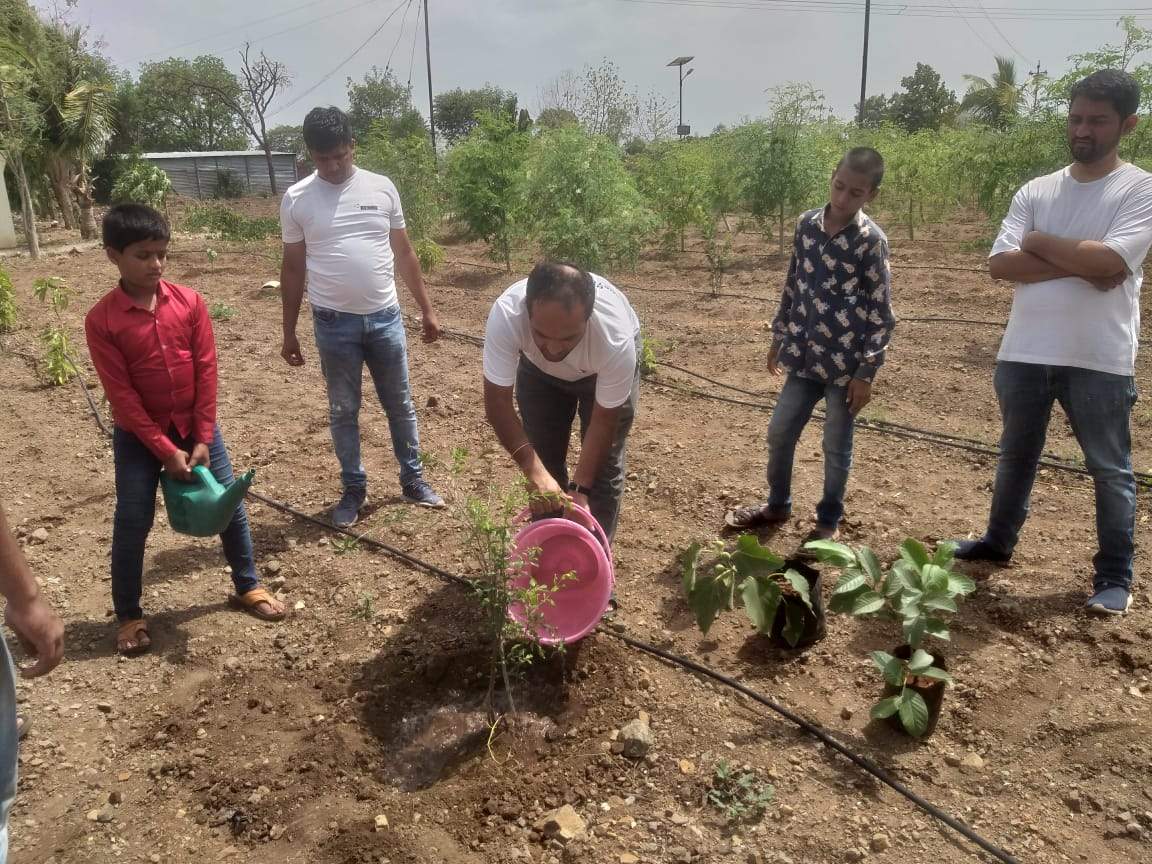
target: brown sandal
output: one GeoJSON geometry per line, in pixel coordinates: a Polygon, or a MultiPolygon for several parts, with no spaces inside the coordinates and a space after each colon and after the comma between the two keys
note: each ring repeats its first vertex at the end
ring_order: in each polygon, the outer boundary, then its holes
{"type": "Polygon", "coordinates": [[[116,651],[123,656],[136,656],[147,652],[151,645],[147,623],[144,619],[134,619],[120,623],[116,637],[116,651]]]}
{"type": "Polygon", "coordinates": [[[257,619],[268,622],[275,622],[283,620],[286,614],[285,609],[277,613],[264,611],[260,608],[261,604],[271,605],[278,602],[264,587],[257,587],[241,595],[232,594],[229,598],[229,603],[235,607],[247,612],[257,619]]]}

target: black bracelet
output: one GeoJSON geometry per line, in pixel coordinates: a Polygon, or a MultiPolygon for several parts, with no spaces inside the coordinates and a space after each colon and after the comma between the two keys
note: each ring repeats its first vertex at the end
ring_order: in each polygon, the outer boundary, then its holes
{"type": "Polygon", "coordinates": [[[568,483],[567,487],[567,491],[581,494],[589,497],[592,493],[592,489],[581,485],[573,480],[568,483]]]}

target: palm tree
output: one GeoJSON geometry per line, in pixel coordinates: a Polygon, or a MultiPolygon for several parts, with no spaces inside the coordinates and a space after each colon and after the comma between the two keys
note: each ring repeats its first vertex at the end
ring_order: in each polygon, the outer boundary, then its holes
{"type": "Polygon", "coordinates": [[[113,133],[115,124],[114,100],[111,88],[106,85],[83,81],[65,94],[59,108],[63,132],[62,151],[73,158],[76,170],[70,181],[79,206],[81,237],[91,239],[96,236],[91,180],[89,174],[90,162],[101,155],[113,133]]]}
{"type": "Polygon", "coordinates": [[[1018,118],[1022,99],[1022,87],[1017,81],[1017,75],[1014,60],[997,56],[996,61],[997,69],[990,80],[976,75],[963,75],[964,79],[968,82],[969,88],[960,105],[961,111],[966,111],[979,120],[997,129],[1004,129],[1018,118]]]}

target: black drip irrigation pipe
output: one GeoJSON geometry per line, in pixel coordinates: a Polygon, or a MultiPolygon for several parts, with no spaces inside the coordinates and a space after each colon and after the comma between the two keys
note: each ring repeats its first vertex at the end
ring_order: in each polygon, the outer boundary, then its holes
{"type": "MultiPolygon", "coordinates": [[[[970,828],[910,789],[871,760],[852,751],[822,729],[789,709],[709,667],[611,629],[600,626],[596,631],[615,639],[632,648],[659,658],[673,665],[708,677],[740,693],[778,714],[831,748],[914,804],[926,813],[959,833],[978,847],[1005,864],[1020,864],[1013,856],[986,840],[970,828]]],[[[353,538],[369,547],[385,553],[417,570],[423,571],[456,585],[472,588],[472,581],[423,560],[403,550],[368,536],[340,527],[249,489],[246,496],[258,501],[281,513],[300,519],[329,531],[353,538]]],[[[106,436],[110,434],[93,401],[88,399],[95,421],[106,436]]]]}
{"type": "MultiPolygon", "coordinates": [[[[1013,856],[986,840],[966,825],[913,791],[871,760],[851,750],[817,725],[784,706],[729,677],[691,659],[675,654],[611,628],[600,626],[596,631],[619,641],[629,647],[659,658],[671,664],[712,679],[742,694],[779,715],[834,750],[914,804],[926,813],[959,833],[983,850],[1005,864],[1019,864],[1013,856]]],[[[330,523],[302,512],[288,505],[250,490],[247,495],[280,512],[303,520],[332,532],[355,538],[361,543],[398,559],[414,569],[421,570],[456,585],[472,588],[472,583],[467,579],[424,561],[402,550],[365,535],[334,526],[330,523]]]]}

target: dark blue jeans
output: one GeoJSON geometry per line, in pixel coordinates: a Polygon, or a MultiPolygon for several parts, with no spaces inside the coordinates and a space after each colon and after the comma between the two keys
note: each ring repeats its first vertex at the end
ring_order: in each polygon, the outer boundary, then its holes
{"type": "MultiPolygon", "coordinates": [[[[125,621],[143,617],[140,603],[145,545],[154,521],[157,491],[162,464],[136,436],[115,426],[113,436],[116,493],[117,497],[113,532],[111,574],[114,609],[119,620],[125,621]]],[[[231,567],[233,584],[239,595],[258,586],[253,548],[245,507],[241,504],[221,537],[226,560],[231,567]]],[[[233,479],[233,470],[218,427],[210,447],[211,471],[220,483],[230,483],[233,479]]],[[[168,435],[178,447],[190,453],[195,441],[180,437],[173,428],[168,435]]]]}
{"type": "Polygon", "coordinates": [[[791,512],[791,489],[795,450],[800,437],[816,406],[821,400],[825,401],[826,418],[823,433],[823,446],[825,469],[823,496],[816,509],[817,523],[835,528],[843,517],[844,501],[852,459],[854,420],[847,406],[847,389],[789,373],[770,420],[768,433],[769,459],[767,477],[769,488],[768,507],[781,512],[791,512]]]}
{"type": "MultiPolygon", "coordinates": [[[[564,488],[568,482],[567,458],[573,422],[579,415],[581,440],[588,429],[594,407],[597,378],[593,375],[577,381],[565,381],[545,373],[521,355],[515,385],[515,396],[525,432],[542,463],[554,479],[564,488]]],[[[588,498],[590,510],[611,542],[617,528],[620,506],[626,478],[626,442],[634,421],[638,402],[640,373],[637,367],[629,399],[620,407],[615,434],[610,450],[594,481],[588,498]]]]}
{"type": "Polygon", "coordinates": [[[1044,446],[1053,403],[1059,402],[1068,417],[1095,486],[1098,551],[1093,560],[1096,589],[1112,586],[1130,587],[1133,575],[1136,486],[1131,459],[1130,414],[1138,396],[1134,378],[1079,368],[1000,361],[997,365],[994,382],[1002,416],[1003,429],[990,518],[984,540],[996,551],[1011,556],[1029,511],[1030,496],[1044,446]]]}
{"type": "Polygon", "coordinates": [[[400,481],[402,488],[422,476],[417,418],[411,398],[406,351],[406,338],[400,307],[396,305],[372,314],[354,314],[313,306],[314,334],[328,393],[331,433],[336,454],[341,466],[341,479],[345,489],[367,487],[367,474],[361,459],[359,416],[362,400],[363,369],[367,364],[379,400],[387,415],[394,453],[400,467],[400,481]]]}

